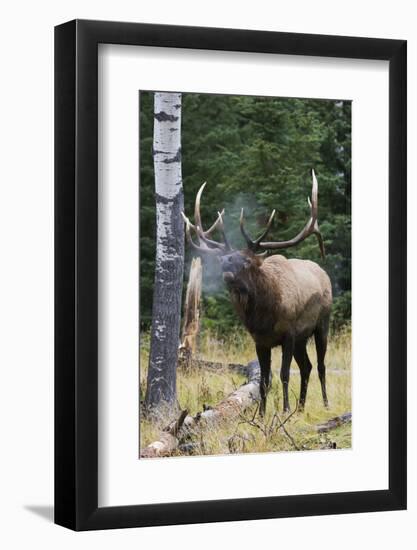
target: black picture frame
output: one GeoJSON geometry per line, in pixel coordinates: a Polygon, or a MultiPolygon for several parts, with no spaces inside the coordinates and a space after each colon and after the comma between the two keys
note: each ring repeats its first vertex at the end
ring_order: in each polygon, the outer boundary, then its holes
{"type": "Polygon", "coordinates": [[[212,28],[205,28],[97,21],[74,20],[55,27],[55,523],[76,530],[84,530],[332,514],[406,509],[406,111],[406,41],[212,28]],[[389,61],[389,404],[389,488],[384,490],[286,496],[112,507],[98,507],[98,351],[97,346],[98,324],[98,150],[98,46],[102,43],[248,52],[381,60],[389,61]]]}

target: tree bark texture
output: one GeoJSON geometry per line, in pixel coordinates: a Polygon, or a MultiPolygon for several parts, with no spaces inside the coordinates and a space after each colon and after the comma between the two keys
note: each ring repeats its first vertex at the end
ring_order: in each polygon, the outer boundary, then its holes
{"type": "Polygon", "coordinates": [[[154,96],[154,130],[153,149],[155,184],[156,214],[156,255],[150,353],[145,403],[148,410],[155,410],[163,405],[171,409],[176,403],[176,371],[181,319],[181,302],[183,279],[184,249],[184,229],[181,214],[183,207],[183,193],[181,163],[181,94],[156,92],[154,96]]]}

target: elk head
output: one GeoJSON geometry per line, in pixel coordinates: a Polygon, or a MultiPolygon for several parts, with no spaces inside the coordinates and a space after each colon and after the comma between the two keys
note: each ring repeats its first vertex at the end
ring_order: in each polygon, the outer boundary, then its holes
{"type": "Polygon", "coordinates": [[[302,230],[290,240],[269,242],[264,240],[270,230],[275,214],[275,210],[271,213],[265,229],[256,239],[252,239],[248,234],[244,226],[244,211],[242,207],[240,218],[240,229],[247,245],[247,249],[236,250],[231,247],[226,235],[223,221],[224,209],[218,213],[217,219],[208,230],[204,230],[201,219],[200,208],[201,196],[206,184],[201,185],[196,197],[193,225],[183,212],[183,218],[186,224],[186,236],[189,243],[195,250],[202,254],[215,256],[219,259],[225,282],[230,285],[237,281],[239,276],[249,269],[260,266],[268,251],[279,250],[297,245],[313,233],[317,237],[322,257],[325,257],[324,245],[323,240],[318,224],[318,183],[313,169],[312,174],[312,196],[308,200],[310,211],[310,218],[302,230]],[[216,229],[220,234],[223,242],[214,241],[211,237],[216,229]],[[191,235],[191,229],[194,233],[195,241],[191,235]]]}

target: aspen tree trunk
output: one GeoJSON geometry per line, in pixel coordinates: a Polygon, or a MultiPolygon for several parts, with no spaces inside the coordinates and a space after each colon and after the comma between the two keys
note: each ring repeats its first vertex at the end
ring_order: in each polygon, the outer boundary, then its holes
{"type": "Polygon", "coordinates": [[[150,355],[147,381],[146,408],[153,411],[162,407],[172,408],[176,403],[176,375],[181,316],[181,301],[183,278],[184,250],[184,229],[181,214],[183,207],[183,194],[181,164],[181,93],[154,93],[154,131],[153,150],[155,181],[156,213],[156,256],[150,355]]]}

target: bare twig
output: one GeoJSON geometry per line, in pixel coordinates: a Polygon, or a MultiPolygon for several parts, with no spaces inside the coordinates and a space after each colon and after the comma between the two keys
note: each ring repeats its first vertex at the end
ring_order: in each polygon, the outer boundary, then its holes
{"type": "Polygon", "coordinates": [[[282,422],[277,414],[277,418],[279,423],[278,429],[282,429],[282,430],[296,450],[299,452],[300,448],[296,443],[294,439],[288,431],[285,426],[286,422],[290,419],[293,414],[295,413],[296,409],[282,422]]]}
{"type": "Polygon", "coordinates": [[[299,403],[297,398],[294,392],[292,392],[294,396],[296,401],[296,405],[293,411],[282,421],[277,413],[276,414],[277,419],[279,423],[278,429],[282,429],[282,430],[296,450],[300,451],[300,448],[296,443],[294,439],[290,433],[288,431],[285,426],[285,425],[290,419],[298,410],[299,406],[299,403]]]}
{"type": "Polygon", "coordinates": [[[242,413],[239,415],[240,421],[238,425],[246,424],[259,430],[264,435],[265,439],[269,439],[276,432],[281,429],[296,450],[300,450],[300,448],[286,428],[285,425],[298,410],[298,400],[295,395],[296,405],[294,409],[285,419],[281,420],[280,416],[275,412],[269,424],[257,422],[255,419],[259,406],[258,404],[252,417],[250,419],[242,413]]]}

